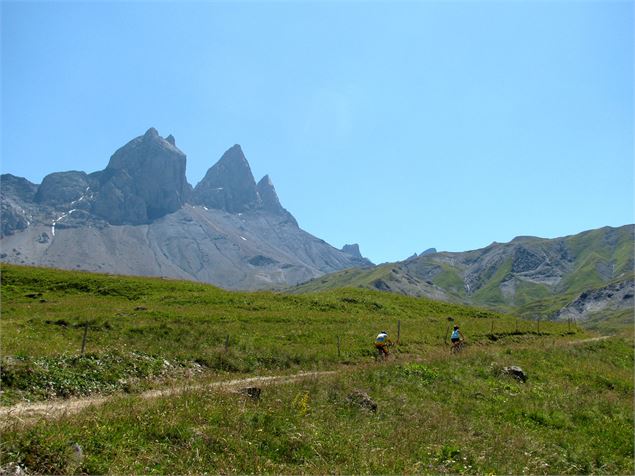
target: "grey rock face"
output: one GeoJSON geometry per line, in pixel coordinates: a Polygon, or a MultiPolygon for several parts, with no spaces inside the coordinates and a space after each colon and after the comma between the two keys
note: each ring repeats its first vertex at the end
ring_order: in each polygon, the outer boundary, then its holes
{"type": "Polygon", "coordinates": [[[15,176],[11,174],[2,174],[0,177],[0,190],[2,191],[2,195],[12,196],[20,200],[29,202],[33,201],[38,188],[38,185],[32,183],[24,178],[15,176]]]}
{"type": "Polygon", "coordinates": [[[78,171],[70,171],[66,172],[58,172],[47,175],[43,180],[36,193],[35,198],[35,202],[51,205],[57,205],[71,203],[78,200],[88,192],[90,188],[88,175],[84,172],[78,171]]]}
{"type": "Polygon", "coordinates": [[[358,244],[345,244],[341,250],[341,251],[357,258],[363,259],[361,258],[363,258],[360,251],[359,246],[358,244]]]}
{"type": "Polygon", "coordinates": [[[201,182],[194,188],[193,197],[193,203],[212,208],[224,210],[230,213],[238,213],[259,208],[261,203],[254,178],[249,165],[239,145],[235,145],[226,151],[218,162],[210,168],[201,182]]]}
{"type": "Polygon", "coordinates": [[[1,236],[11,235],[17,231],[26,229],[29,223],[25,212],[19,208],[13,206],[3,200],[0,211],[2,219],[2,225],[0,230],[1,236]]]}
{"type": "Polygon", "coordinates": [[[57,222],[54,234],[50,223],[33,225],[2,240],[2,247],[6,254],[2,259],[7,262],[121,274],[162,276],[206,282],[228,289],[256,289],[285,287],[331,272],[359,265],[360,261],[340,251],[292,224],[284,217],[262,210],[246,212],[241,215],[186,204],[176,212],[144,225],[98,226],[80,226],[75,220],[85,219],[79,211],[57,222]]]}
{"type": "Polygon", "coordinates": [[[92,211],[112,224],[140,224],[147,223],[179,209],[183,204],[188,193],[188,186],[185,175],[186,157],[174,144],[174,139],[168,141],[160,137],[156,129],[151,128],[143,136],[137,137],[121,148],[112,156],[107,167],[99,176],[100,186],[92,211]]]}
{"type": "Polygon", "coordinates": [[[101,187],[96,200],[93,206],[93,211],[95,214],[105,218],[108,222],[115,225],[124,224],[143,224],[149,221],[146,204],[145,200],[136,193],[136,187],[133,179],[126,170],[120,170],[115,173],[109,174],[105,182],[101,187]]]}
{"type": "Polygon", "coordinates": [[[572,318],[577,319],[583,319],[595,313],[633,308],[635,301],[635,282],[632,278],[621,282],[612,283],[607,286],[582,292],[574,301],[561,309],[558,313],[557,318],[562,319],[572,318]]]}
{"type": "Polygon", "coordinates": [[[27,228],[29,224],[29,211],[30,205],[34,198],[37,190],[38,186],[23,178],[14,176],[10,174],[4,174],[0,176],[0,192],[1,202],[0,215],[1,219],[0,236],[6,236],[27,228]]]}
{"type": "Polygon", "coordinates": [[[268,174],[266,175],[257,183],[257,191],[260,202],[260,206],[262,209],[278,215],[283,216],[294,226],[298,226],[297,222],[293,216],[282,206],[280,202],[274,186],[268,174]]]}
{"type": "Polygon", "coordinates": [[[512,261],[512,273],[521,273],[535,270],[546,261],[545,257],[541,257],[524,247],[521,246],[515,249],[512,261]]]}
{"type": "Polygon", "coordinates": [[[269,175],[265,175],[257,184],[257,191],[262,203],[262,207],[266,210],[276,213],[282,212],[284,210],[280,202],[275,189],[269,175]]]}

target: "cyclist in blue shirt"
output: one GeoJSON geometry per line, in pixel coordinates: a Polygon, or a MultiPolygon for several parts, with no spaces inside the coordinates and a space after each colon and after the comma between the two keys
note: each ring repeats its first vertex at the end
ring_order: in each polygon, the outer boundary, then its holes
{"type": "Polygon", "coordinates": [[[454,325],[453,331],[451,335],[452,348],[456,348],[460,343],[464,341],[464,337],[460,330],[458,325],[454,325]]]}

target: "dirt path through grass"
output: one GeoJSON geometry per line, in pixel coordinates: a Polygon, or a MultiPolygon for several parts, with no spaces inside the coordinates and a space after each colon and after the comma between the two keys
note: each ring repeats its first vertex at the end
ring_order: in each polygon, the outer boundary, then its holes
{"type": "Polygon", "coordinates": [[[614,336],[600,336],[598,337],[590,338],[581,340],[573,341],[568,342],[569,345],[573,345],[598,341],[609,339],[610,338],[614,336]]]}
{"type": "MultiPolygon", "coordinates": [[[[73,398],[65,400],[55,400],[38,403],[28,403],[5,407],[0,407],[0,428],[3,428],[16,421],[24,423],[32,423],[42,419],[53,418],[67,414],[77,413],[86,407],[100,405],[122,394],[115,395],[78,398],[73,398]]],[[[282,384],[309,378],[317,378],[338,373],[337,371],[313,371],[289,375],[254,377],[215,382],[206,384],[174,387],[147,391],[134,396],[146,399],[151,399],[181,394],[191,390],[213,389],[222,390],[235,390],[239,388],[257,385],[282,384]]],[[[567,342],[568,346],[604,340],[612,336],[601,336],[592,338],[567,342]]]]}
{"type": "MultiPolygon", "coordinates": [[[[57,400],[39,403],[18,404],[10,407],[0,407],[0,428],[4,428],[16,420],[23,423],[33,423],[40,419],[46,419],[79,412],[86,407],[100,405],[120,395],[114,395],[97,397],[75,398],[64,400],[57,400]]],[[[323,376],[335,374],[335,371],[316,371],[314,372],[303,372],[291,375],[254,377],[215,382],[202,385],[181,386],[164,389],[147,391],[134,396],[146,399],[151,399],[181,394],[188,391],[207,389],[232,390],[257,385],[283,384],[309,378],[318,378],[323,376]]]]}

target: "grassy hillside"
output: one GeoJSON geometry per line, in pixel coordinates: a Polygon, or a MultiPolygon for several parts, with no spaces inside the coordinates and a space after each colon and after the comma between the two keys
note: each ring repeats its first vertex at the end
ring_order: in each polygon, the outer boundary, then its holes
{"type": "MultiPolygon", "coordinates": [[[[294,295],[266,292],[251,293],[229,292],[208,285],[159,279],[113,276],[6,265],[2,265],[2,333],[4,401],[14,401],[18,398],[43,398],[49,395],[67,395],[135,388],[146,379],[196,372],[257,372],[299,368],[325,368],[342,362],[359,363],[373,359],[373,338],[381,330],[388,330],[395,338],[399,322],[402,339],[399,352],[415,355],[446,340],[451,317],[461,324],[464,333],[473,343],[487,343],[500,337],[510,339],[534,336],[538,329],[536,323],[520,321],[513,317],[485,310],[363,289],[343,289],[315,294],[294,295]],[[87,323],[86,351],[90,358],[77,360],[87,323]],[[86,382],[86,374],[95,378],[86,382]]],[[[564,324],[542,325],[540,334],[560,335],[571,330],[564,324]]]]}
{"type": "Polygon", "coordinates": [[[630,474],[633,470],[633,338],[571,344],[590,335],[561,323],[529,322],[485,310],[363,289],[347,289],[303,295],[228,292],[202,284],[156,279],[111,276],[2,265],[2,398],[4,406],[18,401],[110,393],[107,403],[74,415],[32,423],[7,415],[0,445],[0,468],[17,463],[30,472],[47,474],[154,473],[315,473],[435,473],[630,474]],[[334,369],[336,374],[300,382],[266,386],[257,402],[229,391],[195,390],[169,397],[142,399],[140,392],[146,388],[199,384],[250,375],[290,373],[316,369],[334,369]],[[402,341],[388,362],[375,361],[371,342],[378,330],[387,329],[395,338],[399,321],[402,341]],[[450,316],[459,323],[470,344],[460,355],[450,355],[446,342],[450,316]],[[350,395],[363,391],[378,404],[376,413],[359,406],[350,395]],[[520,365],[530,377],[523,383],[503,373],[504,366],[520,365]],[[86,355],[79,356],[86,321],[88,325],[86,355]],[[72,457],[72,443],[81,445],[83,458],[72,457]]]}

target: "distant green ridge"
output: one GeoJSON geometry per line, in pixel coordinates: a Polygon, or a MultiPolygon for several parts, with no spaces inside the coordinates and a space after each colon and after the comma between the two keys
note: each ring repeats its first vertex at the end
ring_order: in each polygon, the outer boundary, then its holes
{"type": "Polygon", "coordinates": [[[562,238],[548,239],[533,237],[518,237],[508,243],[495,243],[483,249],[458,253],[440,252],[368,269],[347,270],[318,278],[291,288],[294,293],[312,292],[348,286],[359,286],[415,296],[427,296],[448,301],[487,307],[505,312],[514,312],[527,317],[554,318],[560,309],[578,297],[582,292],[603,287],[612,282],[631,280],[634,275],[635,225],[626,225],[618,228],[605,227],[562,238]]]}

